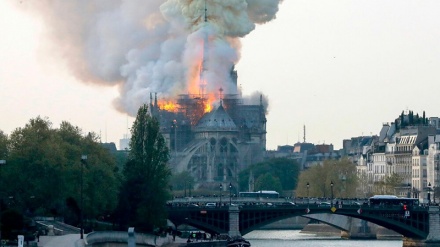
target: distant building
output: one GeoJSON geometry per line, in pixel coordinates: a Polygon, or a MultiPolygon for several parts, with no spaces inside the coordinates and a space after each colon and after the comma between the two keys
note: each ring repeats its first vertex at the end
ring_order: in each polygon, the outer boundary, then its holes
{"type": "Polygon", "coordinates": [[[380,131],[379,136],[363,137],[356,137],[349,140],[344,140],[344,154],[351,158],[356,165],[362,188],[360,192],[363,194],[385,194],[390,193],[400,196],[407,196],[419,198],[423,203],[428,201],[428,192],[439,186],[438,171],[440,138],[438,134],[440,125],[439,118],[435,117],[427,119],[424,113],[422,117],[410,111],[403,112],[393,123],[384,123],[380,131]],[[391,190],[384,185],[387,178],[396,175],[403,181],[391,190]]]}
{"type": "Polygon", "coordinates": [[[108,151],[112,153],[116,153],[117,151],[117,149],[115,143],[111,142],[112,143],[101,143],[101,146],[108,150],[108,151]]]}
{"type": "Polygon", "coordinates": [[[288,145],[281,145],[283,146],[278,146],[277,151],[278,152],[282,153],[291,154],[294,152],[294,146],[288,145]]]}
{"type": "Polygon", "coordinates": [[[120,139],[119,144],[119,150],[129,150],[129,146],[130,138],[128,138],[127,134],[126,136],[125,134],[123,139],[120,139]]]}
{"type": "Polygon", "coordinates": [[[309,152],[315,149],[315,145],[311,143],[307,143],[303,142],[303,143],[298,142],[294,144],[294,153],[302,153],[309,152]]]}
{"type": "Polygon", "coordinates": [[[317,165],[322,165],[325,160],[337,160],[341,158],[339,151],[335,151],[332,144],[320,144],[316,145],[312,143],[306,143],[297,142],[293,146],[289,145],[278,146],[277,151],[266,151],[266,159],[275,158],[287,158],[295,160],[300,164],[300,169],[304,170],[317,165]]]}

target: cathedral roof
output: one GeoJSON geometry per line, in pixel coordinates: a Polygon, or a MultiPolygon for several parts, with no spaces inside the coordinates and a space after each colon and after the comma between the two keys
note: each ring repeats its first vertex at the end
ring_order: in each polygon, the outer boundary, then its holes
{"type": "Polygon", "coordinates": [[[220,104],[220,105],[217,109],[206,114],[202,117],[198,123],[195,128],[196,131],[237,131],[238,129],[236,125],[232,119],[222,106],[222,104],[220,104]]]}

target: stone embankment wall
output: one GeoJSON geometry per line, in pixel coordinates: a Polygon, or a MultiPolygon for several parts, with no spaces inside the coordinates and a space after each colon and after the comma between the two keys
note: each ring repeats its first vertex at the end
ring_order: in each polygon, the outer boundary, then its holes
{"type": "Polygon", "coordinates": [[[227,241],[207,241],[203,242],[197,242],[189,243],[186,245],[183,246],[194,247],[226,247],[227,245],[227,241]]]}
{"type": "MultiPolygon", "coordinates": [[[[342,236],[341,234],[341,230],[340,230],[329,225],[323,224],[308,224],[308,225],[304,227],[301,231],[301,233],[307,233],[320,235],[325,236],[342,236]]],[[[385,228],[380,226],[377,226],[376,233],[376,238],[379,239],[385,240],[392,239],[402,239],[402,235],[399,234],[394,231],[385,228]]]]}

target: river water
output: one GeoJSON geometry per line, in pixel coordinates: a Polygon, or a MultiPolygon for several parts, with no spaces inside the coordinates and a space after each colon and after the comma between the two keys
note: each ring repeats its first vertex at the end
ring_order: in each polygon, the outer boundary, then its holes
{"type": "Polygon", "coordinates": [[[402,247],[402,240],[349,240],[333,236],[321,236],[314,234],[310,234],[302,233],[298,230],[257,230],[245,235],[244,238],[250,242],[252,247],[328,247],[364,247],[368,246],[381,247],[402,247]]]}

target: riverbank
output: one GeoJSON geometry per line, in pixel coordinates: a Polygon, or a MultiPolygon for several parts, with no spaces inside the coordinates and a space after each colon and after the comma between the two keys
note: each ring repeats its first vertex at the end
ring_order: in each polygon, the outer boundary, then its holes
{"type": "MultiPolygon", "coordinates": [[[[341,230],[326,224],[307,224],[299,233],[315,234],[318,236],[341,236],[341,230]]],[[[388,229],[380,226],[375,226],[377,227],[376,232],[376,239],[381,240],[398,240],[402,239],[402,235],[399,234],[394,231],[388,229]]]]}
{"type": "Polygon", "coordinates": [[[308,224],[299,232],[302,233],[311,234],[315,234],[319,236],[341,236],[341,230],[338,229],[329,225],[323,224],[308,224]]]}
{"type": "Polygon", "coordinates": [[[161,245],[161,247],[183,247],[187,246],[196,247],[225,247],[226,245],[226,241],[195,241],[188,243],[186,238],[181,238],[177,237],[176,236],[175,241],[161,245]]]}

